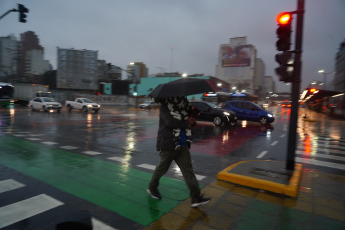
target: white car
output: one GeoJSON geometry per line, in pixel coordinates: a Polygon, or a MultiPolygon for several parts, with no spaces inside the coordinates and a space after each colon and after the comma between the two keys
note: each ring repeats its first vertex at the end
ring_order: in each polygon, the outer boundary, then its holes
{"type": "Polygon", "coordinates": [[[138,106],[140,107],[138,108],[144,109],[148,109],[159,108],[159,104],[153,101],[146,101],[138,106]]]}
{"type": "Polygon", "coordinates": [[[30,101],[28,106],[32,109],[32,111],[38,110],[42,110],[46,112],[53,111],[55,111],[60,112],[62,105],[58,102],[55,101],[54,98],[46,97],[37,97],[35,98],[34,98],[30,101]]]}

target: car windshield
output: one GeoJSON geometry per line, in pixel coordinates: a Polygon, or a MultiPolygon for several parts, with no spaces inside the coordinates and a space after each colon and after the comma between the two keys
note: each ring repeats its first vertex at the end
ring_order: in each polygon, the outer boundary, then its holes
{"type": "Polygon", "coordinates": [[[42,100],[45,102],[54,102],[56,101],[52,98],[47,97],[43,97],[42,100]]]}

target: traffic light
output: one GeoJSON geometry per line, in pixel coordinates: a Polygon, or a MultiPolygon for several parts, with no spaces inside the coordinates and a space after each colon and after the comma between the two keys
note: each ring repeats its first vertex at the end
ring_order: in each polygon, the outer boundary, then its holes
{"type": "Polygon", "coordinates": [[[278,28],[276,31],[278,39],[277,43],[276,41],[276,46],[278,51],[285,51],[290,50],[291,42],[291,28],[292,18],[292,14],[287,12],[283,12],[279,14],[278,14],[276,18],[276,20],[278,24],[278,28]]]}
{"type": "Polygon", "coordinates": [[[19,22],[26,23],[27,20],[26,19],[27,15],[25,14],[29,12],[29,11],[24,5],[20,4],[18,4],[19,20],[19,22]]]}
{"type": "Polygon", "coordinates": [[[278,74],[280,77],[280,81],[287,82],[292,82],[293,80],[294,73],[293,64],[293,56],[291,52],[287,51],[284,51],[286,52],[276,54],[275,58],[277,62],[278,62],[280,66],[275,69],[277,75],[278,74]]]}

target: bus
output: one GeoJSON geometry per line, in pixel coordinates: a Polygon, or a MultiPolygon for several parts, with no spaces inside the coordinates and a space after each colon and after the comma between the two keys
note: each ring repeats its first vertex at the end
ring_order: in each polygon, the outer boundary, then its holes
{"type": "Polygon", "coordinates": [[[8,83],[0,82],[0,106],[3,107],[9,107],[9,106],[14,104],[13,96],[14,92],[14,86],[12,84],[8,83]]]}
{"type": "Polygon", "coordinates": [[[251,94],[247,93],[243,93],[237,92],[238,93],[220,92],[210,92],[208,93],[204,93],[202,100],[205,101],[213,103],[222,107],[222,105],[226,103],[228,101],[249,101],[253,102],[258,103],[258,96],[251,94]]]}

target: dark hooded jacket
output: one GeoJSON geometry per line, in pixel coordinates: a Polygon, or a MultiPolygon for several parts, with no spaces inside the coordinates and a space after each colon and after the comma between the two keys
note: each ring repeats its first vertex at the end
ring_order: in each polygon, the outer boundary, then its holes
{"type": "Polygon", "coordinates": [[[174,141],[173,130],[178,128],[183,129],[189,128],[189,124],[188,120],[180,120],[173,118],[173,117],[170,113],[170,111],[166,104],[161,104],[160,108],[159,123],[159,127],[158,131],[156,147],[158,152],[159,151],[164,150],[171,151],[175,149],[175,145],[174,141]]]}

